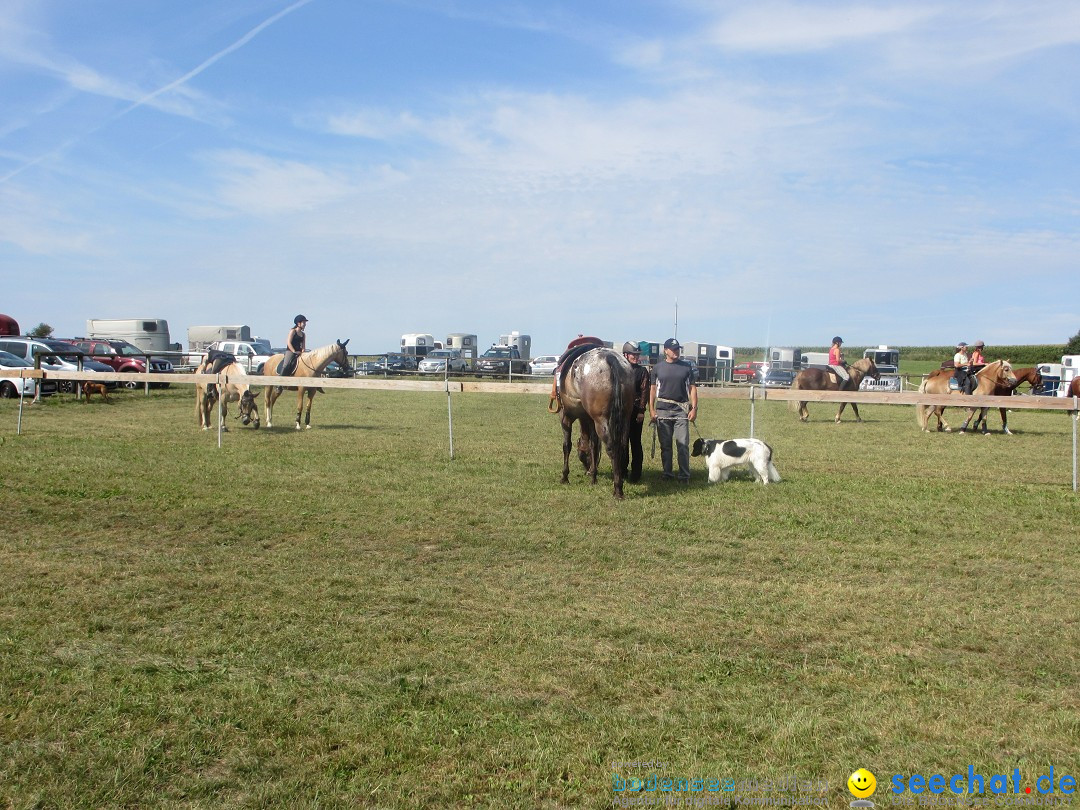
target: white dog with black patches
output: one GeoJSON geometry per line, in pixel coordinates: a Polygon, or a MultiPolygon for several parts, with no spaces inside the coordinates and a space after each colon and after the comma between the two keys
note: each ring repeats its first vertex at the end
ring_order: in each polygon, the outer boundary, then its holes
{"type": "Polygon", "coordinates": [[[701,456],[705,458],[709,473],[708,479],[710,483],[726,481],[732,468],[742,466],[751,467],[756,477],[763,485],[778,482],[782,479],[772,461],[772,449],[766,442],[756,439],[707,440],[699,438],[694,443],[691,456],[701,456]]]}

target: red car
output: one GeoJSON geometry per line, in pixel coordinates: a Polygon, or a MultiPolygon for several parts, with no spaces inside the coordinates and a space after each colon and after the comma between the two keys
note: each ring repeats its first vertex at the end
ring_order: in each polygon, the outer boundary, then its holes
{"type": "Polygon", "coordinates": [[[750,362],[737,364],[732,371],[732,382],[752,383],[761,381],[761,369],[764,362],[750,362]]]}
{"type": "MultiPolygon", "coordinates": [[[[92,355],[94,359],[107,365],[117,372],[138,374],[146,372],[146,359],[143,355],[142,350],[125,340],[119,339],[98,339],[76,338],[70,341],[80,349],[92,355]]],[[[151,373],[170,373],[174,371],[172,363],[163,358],[151,358],[151,373]]],[[[131,389],[138,387],[141,383],[133,381],[123,383],[124,387],[131,389]]],[[[151,383],[151,388],[168,388],[170,383],[151,383]]]]}

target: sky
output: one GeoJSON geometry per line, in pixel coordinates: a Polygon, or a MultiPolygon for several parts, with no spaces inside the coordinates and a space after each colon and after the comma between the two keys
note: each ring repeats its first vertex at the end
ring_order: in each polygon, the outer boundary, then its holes
{"type": "Polygon", "coordinates": [[[532,336],[533,353],[556,353],[581,332],[614,341],[679,339],[733,346],[823,346],[838,334],[850,345],[904,345],[1064,343],[1080,329],[1080,9],[1075,0],[831,2],[663,0],[184,0],[6,0],[0,18],[0,307],[26,330],[44,321],[60,336],[83,335],[87,318],[167,318],[175,342],[193,325],[245,324],[280,346],[297,313],[308,315],[309,347],[351,338],[350,350],[375,353],[396,348],[403,333],[475,333],[482,347],[513,330],[532,336]]]}

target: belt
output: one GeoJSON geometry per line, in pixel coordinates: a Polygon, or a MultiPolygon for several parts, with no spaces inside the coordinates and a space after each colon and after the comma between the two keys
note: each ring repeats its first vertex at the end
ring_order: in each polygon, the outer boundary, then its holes
{"type": "Polygon", "coordinates": [[[689,401],[679,401],[665,398],[657,397],[656,400],[658,402],[662,402],[669,403],[681,406],[689,404],[689,401]]]}

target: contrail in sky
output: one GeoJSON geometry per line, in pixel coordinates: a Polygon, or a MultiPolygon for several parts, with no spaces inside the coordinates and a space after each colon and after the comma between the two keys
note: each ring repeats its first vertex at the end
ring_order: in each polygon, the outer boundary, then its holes
{"type": "Polygon", "coordinates": [[[137,108],[148,103],[157,97],[181,86],[204,71],[222,58],[244,46],[266,28],[285,16],[314,0],[299,0],[265,20],[231,45],[213,55],[184,75],[138,100],[110,119],[115,120],[137,108]]]}
{"type": "Polygon", "coordinates": [[[67,141],[55,149],[29,161],[0,177],[0,183],[4,183],[26,170],[52,157],[62,153],[82,139],[91,135],[134,110],[149,103],[161,95],[176,89],[200,74],[224,57],[243,47],[266,28],[296,10],[314,1],[312,0],[298,0],[260,23],[235,42],[210,57],[184,75],[137,100],[96,127],[67,141]]]}

